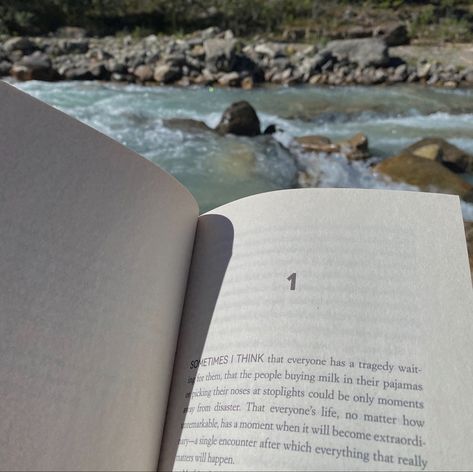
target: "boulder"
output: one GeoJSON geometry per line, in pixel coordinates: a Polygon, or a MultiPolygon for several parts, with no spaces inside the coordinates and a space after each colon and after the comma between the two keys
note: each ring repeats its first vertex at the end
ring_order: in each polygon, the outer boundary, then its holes
{"type": "Polygon", "coordinates": [[[441,138],[435,137],[426,137],[409,146],[403,151],[422,157],[440,162],[454,172],[473,172],[473,156],[467,153],[456,146],[441,138]]]}
{"type": "Polygon", "coordinates": [[[171,64],[163,64],[157,66],[154,71],[154,78],[157,82],[165,84],[170,83],[176,81],[180,79],[182,75],[181,69],[171,64]]]}
{"type": "Polygon", "coordinates": [[[390,60],[388,53],[388,47],[383,38],[372,38],[351,39],[341,40],[335,40],[328,43],[323,52],[329,52],[340,61],[347,60],[351,63],[356,63],[362,68],[370,66],[378,67],[387,66],[390,60]]]}
{"type": "Polygon", "coordinates": [[[466,240],[469,259],[470,269],[473,275],[473,222],[468,222],[464,221],[466,240]]]}
{"type": "Polygon", "coordinates": [[[246,136],[255,136],[261,134],[260,126],[260,122],[255,110],[247,101],[239,101],[231,104],[224,112],[219,123],[215,129],[220,134],[232,134],[246,136]]]}
{"type": "Polygon", "coordinates": [[[30,54],[38,49],[38,45],[33,41],[26,37],[14,37],[9,39],[5,42],[3,46],[4,50],[8,53],[12,53],[14,51],[21,51],[21,53],[26,55],[30,54]]]}
{"type": "Polygon", "coordinates": [[[235,62],[236,42],[234,39],[226,39],[212,38],[204,41],[203,46],[204,46],[206,67],[212,72],[228,72],[232,71],[235,62]]]}
{"type": "Polygon", "coordinates": [[[392,24],[381,25],[374,29],[373,34],[375,36],[381,36],[389,47],[405,45],[409,43],[409,36],[407,28],[404,23],[390,23],[392,24]]]}
{"type": "Polygon", "coordinates": [[[464,200],[469,202],[473,202],[473,186],[462,179],[439,162],[417,156],[411,153],[405,152],[400,155],[388,158],[382,161],[374,167],[374,171],[382,174],[397,182],[402,182],[419,187],[422,191],[431,191],[457,195],[464,200]]]}
{"type": "Polygon", "coordinates": [[[136,67],[133,72],[139,82],[146,82],[152,80],[154,75],[153,70],[149,65],[141,65],[137,67],[136,67]]]}
{"type": "Polygon", "coordinates": [[[57,72],[52,67],[52,63],[48,56],[38,51],[31,55],[23,57],[18,63],[14,64],[11,70],[11,75],[18,80],[32,80],[51,81],[57,78],[57,72]]]}

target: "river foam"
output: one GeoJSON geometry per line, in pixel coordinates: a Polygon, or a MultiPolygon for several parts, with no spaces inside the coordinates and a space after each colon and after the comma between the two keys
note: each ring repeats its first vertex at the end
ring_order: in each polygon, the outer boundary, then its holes
{"type": "MultiPolygon", "coordinates": [[[[374,159],[392,155],[416,140],[431,135],[445,138],[473,154],[473,90],[449,90],[409,86],[389,87],[321,87],[263,88],[255,90],[200,88],[150,87],[91,82],[69,82],[49,83],[32,81],[15,85],[105,133],[163,167],[187,186],[197,198],[203,211],[235,199],[255,193],[293,186],[294,163],[287,151],[266,137],[251,138],[223,137],[209,133],[194,134],[165,127],[162,120],[175,117],[199,119],[213,127],[217,124],[224,109],[233,101],[247,99],[259,113],[263,128],[274,122],[281,131],[275,137],[287,147],[294,136],[309,134],[325,135],[334,140],[347,138],[358,132],[367,134],[374,159]]],[[[388,183],[373,174],[366,163],[348,164],[344,158],[337,156],[313,156],[314,164],[320,171],[319,185],[323,187],[343,187],[416,189],[407,185],[388,183]]],[[[462,204],[465,218],[473,220],[473,205],[462,204]]]]}

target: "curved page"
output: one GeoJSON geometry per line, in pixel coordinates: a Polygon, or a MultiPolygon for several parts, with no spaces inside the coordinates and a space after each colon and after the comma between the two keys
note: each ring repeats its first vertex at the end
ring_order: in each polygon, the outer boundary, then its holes
{"type": "Polygon", "coordinates": [[[4,83],[0,83],[0,259],[2,270],[0,288],[0,470],[144,470],[156,468],[183,298],[198,211],[195,201],[177,181],[151,163],[92,129],[4,83]]]}
{"type": "Polygon", "coordinates": [[[473,297],[458,197],[407,192],[335,189],[285,190],[247,198],[216,209],[200,219],[179,344],[160,466],[164,470],[450,470],[470,469],[473,462],[471,442],[473,379],[471,332],[473,297]]]}

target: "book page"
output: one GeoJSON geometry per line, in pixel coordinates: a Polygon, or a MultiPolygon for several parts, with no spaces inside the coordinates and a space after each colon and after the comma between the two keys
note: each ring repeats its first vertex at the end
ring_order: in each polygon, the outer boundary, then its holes
{"type": "Polygon", "coordinates": [[[149,162],[103,135],[0,81],[0,260],[2,271],[0,285],[0,470],[143,470],[156,469],[184,293],[198,213],[196,202],[176,180],[149,162]]]}
{"type": "Polygon", "coordinates": [[[225,205],[200,218],[181,332],[160,463],[161,470],[464,470],[472,468],[471,427],[473,420],[472,288],[458,197],[407,192],[337,189],[303,189],[262,194],[225,205]]]}

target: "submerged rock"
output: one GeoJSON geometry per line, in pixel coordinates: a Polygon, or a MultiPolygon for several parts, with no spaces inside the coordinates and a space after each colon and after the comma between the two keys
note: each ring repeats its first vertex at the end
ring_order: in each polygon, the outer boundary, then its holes
{"type": "Polygon", "coordinates": [[[434,137],[426,137],[414,143],[405,149],[403,152],[411,153],[417,156],[441,162],[444,165],[455,172],[473,172],[473,155],[469,154],[452,144],[442,138],[434,137]]]}
{"type": "Polygon", "coordinates": [[[315,135],[309,135],[293,138],[302,147],[304,151],[315,152],[327,152],[325,153],[338,152],[339,148],[328,138],[323,136],[315,135]]]}
{"type": "Polygon", "coordinates": [[[385,159],[374,167],[374,171],[382,174],[397,182],[402,182],[419,187],[422,191],[438,192],[457,195],[464,200],[469,202],[473,202],[473,186],[445,167],[439,162],[421,157],[411,153],[406,152],[396,156],[385,159]]]}
{"type": "Polygon", "coordinates": [[[254,108],[246,101],[239,101],[231,104],[224,112],[219,123],[215,129],[220,134],[232,134],[246,136],[256,136],[261,134],[260,121],[254,108]]]}
{"type": "Polygon", "coordinates": [[[169,119],[163,119],[163,125],[171,129],[178,129],[185,132],[197,133],[200,132],[206,132],[211,131],[211,132],[215,131],[202,121],[198,120],[183,118],[173,118],[169,119]]]}
{"type": "Polygon", "coordinates": [[[316,135],[311,135],[299,137],[296,137],[295,140],[305,151],[314,152],[335,153],[343,155],[349,160],[361,160],[366,159],[370,156],[368,146],[368,139],[363,133],[358,133],[351,138],[334,143],[327,137],[316,135]]]}

